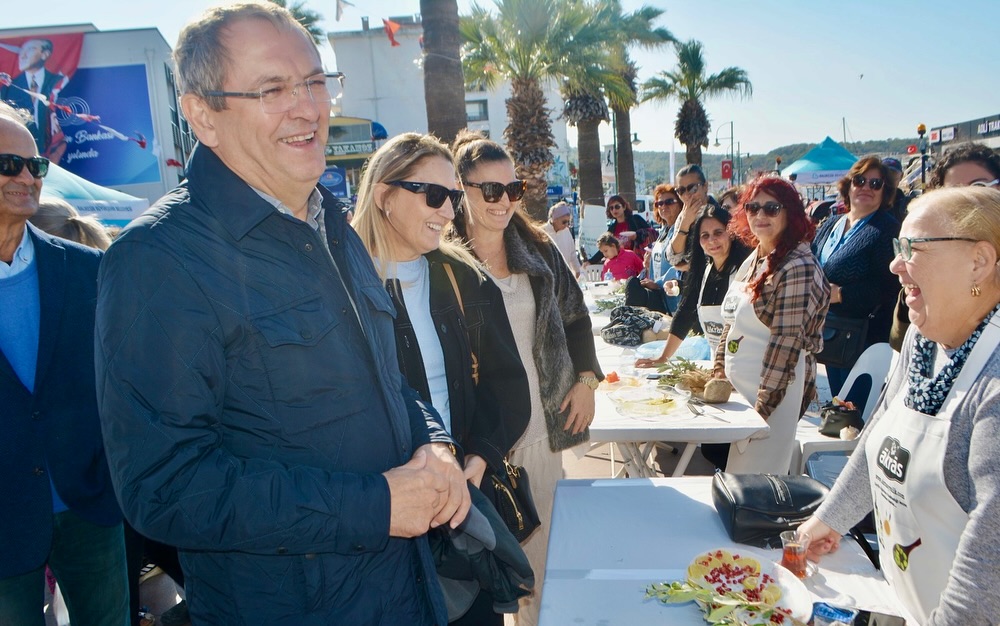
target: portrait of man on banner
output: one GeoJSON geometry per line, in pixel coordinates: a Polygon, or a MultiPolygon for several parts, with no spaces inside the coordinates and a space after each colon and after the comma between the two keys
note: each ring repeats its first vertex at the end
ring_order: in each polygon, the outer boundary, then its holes
{"type": "Polygon", "coordinates": [[[68,83],[78,67],[81,55],[84,33],[69,34],[37,35],[0,39],[0,100],[4,100],[17,108],[27,110],[32,118],[29,127],[40,153],[54,162],[58,162],[67,148],[57,117],[56,103],[60,92],[68,83]]]}

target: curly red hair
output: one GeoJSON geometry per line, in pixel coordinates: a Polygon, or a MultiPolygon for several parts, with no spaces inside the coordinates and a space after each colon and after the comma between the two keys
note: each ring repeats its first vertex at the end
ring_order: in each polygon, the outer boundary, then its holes
{"type": "Polygon", "coordinates": [[[748,284],[751,291],[751,301],[755,301],[760,297],[764,282],[780,264],[788,252],[803,242],[811,242],[815,234],[815,226],[809,218],[806,212],[800,196],[792,184],[776,176],[761,176],[747,184],[745,189],[739,199],[739,204],[728,226],[728,230],[750,248],[756,248],[760,242],[750,229],[747,215],[744,206],[762,192],[774,197],[784,208],[786,219],[786,225],[775,248],[768,256],[768,267],[759,277],[748,284]]]}

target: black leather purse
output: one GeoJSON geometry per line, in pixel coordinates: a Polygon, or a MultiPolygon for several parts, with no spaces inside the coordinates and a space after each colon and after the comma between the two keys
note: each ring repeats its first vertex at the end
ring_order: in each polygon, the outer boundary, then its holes
{"type": "Polygon", "coordinates": [[[796,476],[764,474],[732,474],[717,471],[712,482],[712,494],[715,507],[728,534],[733,541],[758,547],[781,548],[780,533],[786,530],[795,529],[809,518],[817,509],[829,490],[825,485],[807,476],[796,476]]]}
{"type": "Polygon", "coordinates": [[[822,332],[823,342],[823,349],[816,357],[818,362],[831,367],[846,369],[852,368],[864,350],[870,320],[874,317],[875,311],[865,318],[852,318],[842,317],[831,313],[827,314],[822,332]]]}
{"type": "Polygon", "coordinates": [[[481,490],[494,506],[510,531],[519,543],[523,543],[541,524],[531,493],[528,475],[523,467],[510,464],[505,455],[502,469],[494,469],[488,466],[481,485],[481,490]]]}
{"type": "Polygon", "coordinates": [[[855,428],[859,431],[863,429],[864,425],[860,412],[856,409],[851,409],[841,405],[835,405],[832,403],[827,403],[822,406],[820,411],[821,421],[819,432],[823,435],[839,439],[841,430],[846,427],[850,426],[855,428]]]}

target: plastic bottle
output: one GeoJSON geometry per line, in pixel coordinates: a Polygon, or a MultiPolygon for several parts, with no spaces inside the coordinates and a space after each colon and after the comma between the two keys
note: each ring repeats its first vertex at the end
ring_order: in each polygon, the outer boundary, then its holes
{"type": "Polygon", "coordinates": [[[614,278],[613,273],[609,270],[604,273],[604,280],[609,282],[613,280],[614,280],[614,278]]]}

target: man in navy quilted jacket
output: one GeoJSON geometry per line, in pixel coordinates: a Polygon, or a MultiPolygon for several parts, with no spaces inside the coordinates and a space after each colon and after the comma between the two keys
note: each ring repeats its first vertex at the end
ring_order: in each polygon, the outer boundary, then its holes
{"type": "Polygon", "coordinates": [[[94,386],[94,315],[100,252],[44,233],[27,222],[37,209],[48,160],[38,156],[36,144],[23,119],[9,106],[0,102],[0,423],[0,625],[42,626],[45,569],[48,564],[59,582],[73,623],[100,626],[127,626],[129,607],[121,510],[116,503],[104,451],[94,386]]]}
{"type": "Polygon", "coordinates": [[[97,321],[98,398],[113,481],[127,518],[143,535],[178,546],[192,623],[213,625],[446,624],[446,611],[425,534],[433,526],[461,523],[470,507],[468,488],[436,412],[421,403],[399,373],[392,323],[394,308],[364,248],[330,194],[317,183],[324,170],[332,86],[309,34],[281,7],[266,2],[212,8],[182,31],[175,52],[183,111],[199,141],[187,165],[187,180],[125,229],[106,255],[100,273],[97,321]]]}

